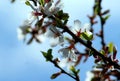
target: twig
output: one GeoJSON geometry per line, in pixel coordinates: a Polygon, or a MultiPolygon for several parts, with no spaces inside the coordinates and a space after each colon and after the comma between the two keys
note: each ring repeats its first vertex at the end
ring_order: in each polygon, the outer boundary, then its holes
{"type": "Polygon", "coordinates": [[[106,43],[105,45],[104,34],[104,24],[105,24],[102,17],[101,12],[102,14],[101,9],[102,11],[102,5],[101,7],[102,0],[96,0],[98,1],[98,5],[99,9],[98,15],[100,19],[101,26],[101,30],[100,35],[102,47],[104,50],[106,43]]]}
{"type": "Polygon", "coordinates": [[[75,41],[76,41],[83,44],[85,46],[94,52],[95,55],[97,55],[102,58],[105,63],[108,64],[113,65],[115,68],[120,69],[120,65],[115,62],[114,62],[109,58],[106,57],[99,52],[88,43],[84,41],[80,38],[78,37],[72,32],[68,29],[69,28],[65,26],[61,28],[65,30],[63,31],[65,31],[73,37],[75,41]]]}
{"type": "Polygon", "coordinates": [[[55,66],[56,67],[60,69],[62,73],[63,73],[69,76],[75,80],[77,81],[81,81],[80,80],[78,75],[75,75],[75,77],[70,74],[61,68],[56,62],[56,61],[51,60],[50,62],[54,64],[55,66]]]}

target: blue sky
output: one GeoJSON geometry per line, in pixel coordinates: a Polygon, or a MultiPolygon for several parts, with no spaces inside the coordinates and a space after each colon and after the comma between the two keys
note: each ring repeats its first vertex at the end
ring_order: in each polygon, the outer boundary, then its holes
{"type": "MultiPolygon", "coordinates": [[[[17,28],[23,23],[21,22],[27,18],[27,13],[29,13],[31,9],[18,1],[14,4],[10,4],[10,1],[8,0],[0,0],[0,29],[1,27],[0,36],[0,81],[51,81],[51,79],[49,78],[51,74],[56,72],[60,70],[57,69],[50,63],[45,62],[45,60],[42,55],[41,56],[40,50],[47,50],[47,48],[50,48],[45,43],[41,44],[34,43],[30,45],[26,45],[23,41],[19,41],[17,38],[17,28]]],[[[120,37],[119,27],[120,21],[120,15],[119,17],[120,11],[120,4],[119,6],[120,1],[118,0],[104,0],[103,7],[105,9],[109,9],[112,11],[110,12],[111,16],[110,18],[107,22],[104,29],[108,31],[105,34],[107,44],[108,43],[112,41],[113,42],[114,42],[118,49],[118,53],[117,57],[120,58],[120,54],[119,56],[120,50],[120,41],[119,43],[120,37]]],[[[64,11],[70,13],[69,25],[73,25],[73,21],[76,19],[80,19],[83,24],[89,22],[89,21],[86,15],[90,14],[92,13],[91,9],[93,5],[93,0],[68,0],[64,0],[64,11]]],[[[86,64],[83,64],[83,63],[79,66],[81,70],[80,74],[81,78],[81,81],[84,81],[85,76],[85,71],[87,71],[92,68],[91,67],[90,64],[93,64],[92,58],[90,58],[86,64]]],[[[74,80],[64,75],[63,75],[53,80],[56,81],[60,81],[67,80],[72,81],[74,80]]],[[[97,38],[94,43],[94,48],[95,46],[98,50],[100,46],[99,42],[99,38],[97,38]]],[[[99,25],[95,25],[94,27],[97,32],[98,30],[99,25]]]]}

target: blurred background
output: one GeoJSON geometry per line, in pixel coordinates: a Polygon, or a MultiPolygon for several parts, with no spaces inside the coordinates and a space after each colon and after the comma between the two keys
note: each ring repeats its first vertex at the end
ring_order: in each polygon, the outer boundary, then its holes
{"type": "MultiPolygon", "coordinates": [[[[27,17],[28,14],[31,10],[31,8],[22,3],[21,4],[21,0],[17,0],[14,4],[11,4],[9,0],[0,0],[0,46],[0,81],[51,81],[50,77],[51,75],[59,70],[53,66],[53,64],[46,62],[45,61],[44,57],[42,56],[40,52],[41,50],[46,51],[50,48],[47,44],[43,43],[44,44],[39,44],[35,42],[34,42],[30,45],[25,45],[27,44],[22,41],[19,41],[17,37],[17,29],[27,17]]],[[[118,50],[118,53],[117,58],[120,59],[120,30],[119,32],[120,28],[120,4],[119,6],[120,0],[103,0],[102,7],[103,5],[103,10],[110,9],[110,15],[111,15],[107,22],[105,26],[105,38],[106,43],[113,42],[116,46],[118,50]]],[[[92,15],[92,9],[94,2],[94,0],[63,0],[63,4],[64,6],[63,8],[65,12],[70,13],[69,25],[72,26],[73,26],[74,23],[72,22],[76,19],[79,19],[83,24],[85,23],[89,23],[89,19],[88,19],[87,15],[92,15]]],[[[85,81],[86,73],[88,71],[92,69],[92,65],[94,65],[94,60],[93,62],[92,57],[90,57],[87,62],[88,63],[82,63],[77,67],[81,69],[80,73],[81,81],[85,81]]],[[[74,81],[74,80],[63,74],[54,80],[55,81],[74,81]]],[[[94,40],[94,47],[99,50],[100,46],[99,41],[101,40],[98,38],[94,40]]],[[[96,32],[97,31],[99,30],[99,22],[98,24],[94,26],[96,32]]]]}

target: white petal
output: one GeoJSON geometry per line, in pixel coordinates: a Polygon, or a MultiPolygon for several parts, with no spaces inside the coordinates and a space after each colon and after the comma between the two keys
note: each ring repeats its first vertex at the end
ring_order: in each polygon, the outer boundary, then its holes
{"type": "Polygon", "coordinates": [[[81,22],[79,20],[75,20],[74,23],[74,25],[71,29],[71,31],[75,34],[77,34],[78,30],[79,32],[81,28],[81,22]]]}
{"type": "Polygon", "coordinates": [[[91,24],[88,23],[84,24],[84,25],[81,31],[83,32],[86,31],[90,31],[90,25],[91,24]]]}
{"type": "Polygon", "coordinates": [[[46,37],[43,33],[42,35],[38,35],[37,38],[42,42],[44,42],[46,38],[46,37]]]}
{"type": "Polygon", "coordinates": [[[81,22],[79,20],[75,20],[74,23],[74,28],[77,32],[78,31],[81,29],[81,22]]]}
{"type": "Polygon", "coordinates": [[[23,40],[25,37],[25,35],[24,35],[22,30],[20,29],[22,28],[18,28],[17,31],[17,36],[19,40],[23,40]]]}
{"type": "Polygon", "coordinates": [[[55,37],[57,38],[52,38],[50,39],[50,43],[51,47],[53,47],[57,46],[58,43],[59,45],[59,37],[55,37]]]}
{"type": "Polygon", "coordinates": [[[63,36],[59,36],[59,44],[62,45],[64,44],[64,37],[63,36]]]}
{"type": "Polygon", "coordinates": [[[38,17],[34,15],[34,12],[30,12],[28,15],[27,21],[28,19],[29,23],[33,23],[37,18],[38,17]]]}
{"type": "Polygon", "coordinates": [[[78,60],[78,56],[76,55],[74,50],[71,50],[69,56],[70,59],[74,62],[76,62],[78,60]]]}
{"type": "Polygon", "coordinates": [[[67,58],[69,53],[70,53],[69,49],[67,48],[63,48],[58,51],[61,52],[63,58],[67,58]]]}
{"type": "Polygon", "coordinates": [[[95,75],[91,72],[89,70],[86,74],[87,76],[85,81],[91,81],[91,80],[94,76],[95,75]]]}
{"type": "Polygon", "coordinates": [[[48,28],[45,34],[47,37],[54,37],[55,34],[48,28]]]}
{"type": "Polygon", "coordinates": [[[63,68],[66,67],[66,66],[68,62],[68,58],[63,58],[58,64],[59,66],[63,68]]]}
{"type": "Polygon", "coordinates": [[[58,45],[59,43],[59,45],[63,45],[64,40],[62,36],[59,36],[55,38],[53,36],[50,40],[50,43],[51,47],[54,47],[58,45]]]}

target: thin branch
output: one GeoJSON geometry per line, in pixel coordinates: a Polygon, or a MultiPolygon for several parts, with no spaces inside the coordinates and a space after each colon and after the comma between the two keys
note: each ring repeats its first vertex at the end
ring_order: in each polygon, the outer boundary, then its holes
{"type": "Polygon", "coordinates": [[[68,29],[69,28],[65,26],[61,28],[65,30],[63,31],[65,31],[73,37],[75,41],[76,41],[83,44],[85,46],[94,52],[95,55],[97,55],[102,58],[105,63],[108,64],[113,65],[115,68],[120,69],[120,65],[115,62],[114,62],[109,58],[106,57],[99,52],[88,43],[84,41],[80,38],[78,37],[72,32],[68,29]]]}
{"type": "Polygon", "coordinates": [[[79,76],[77,74],[75,77],[70,74],[61,68],[56,62],[56,61],[51,60],[50,62],[54,64],[55,66],[56,67],[60,69],[62,73],[63,73],[69,76],[75,80],[78,81],[80,81],[79,76]]]}
{"type": "Polygon", "coordinates": [[[100,19],[101,26],[101,30],[100,35],[102,47],[104,50],[106,43],[105,45],[104,34],[104,24],[105,24],[102,17],[101,12],[102,14],[101,9],[102,11],[102,5],[101,7],[102,0],[96,0],[98,1],[98,5],[99,9],[98,15],[100,19]]]}

